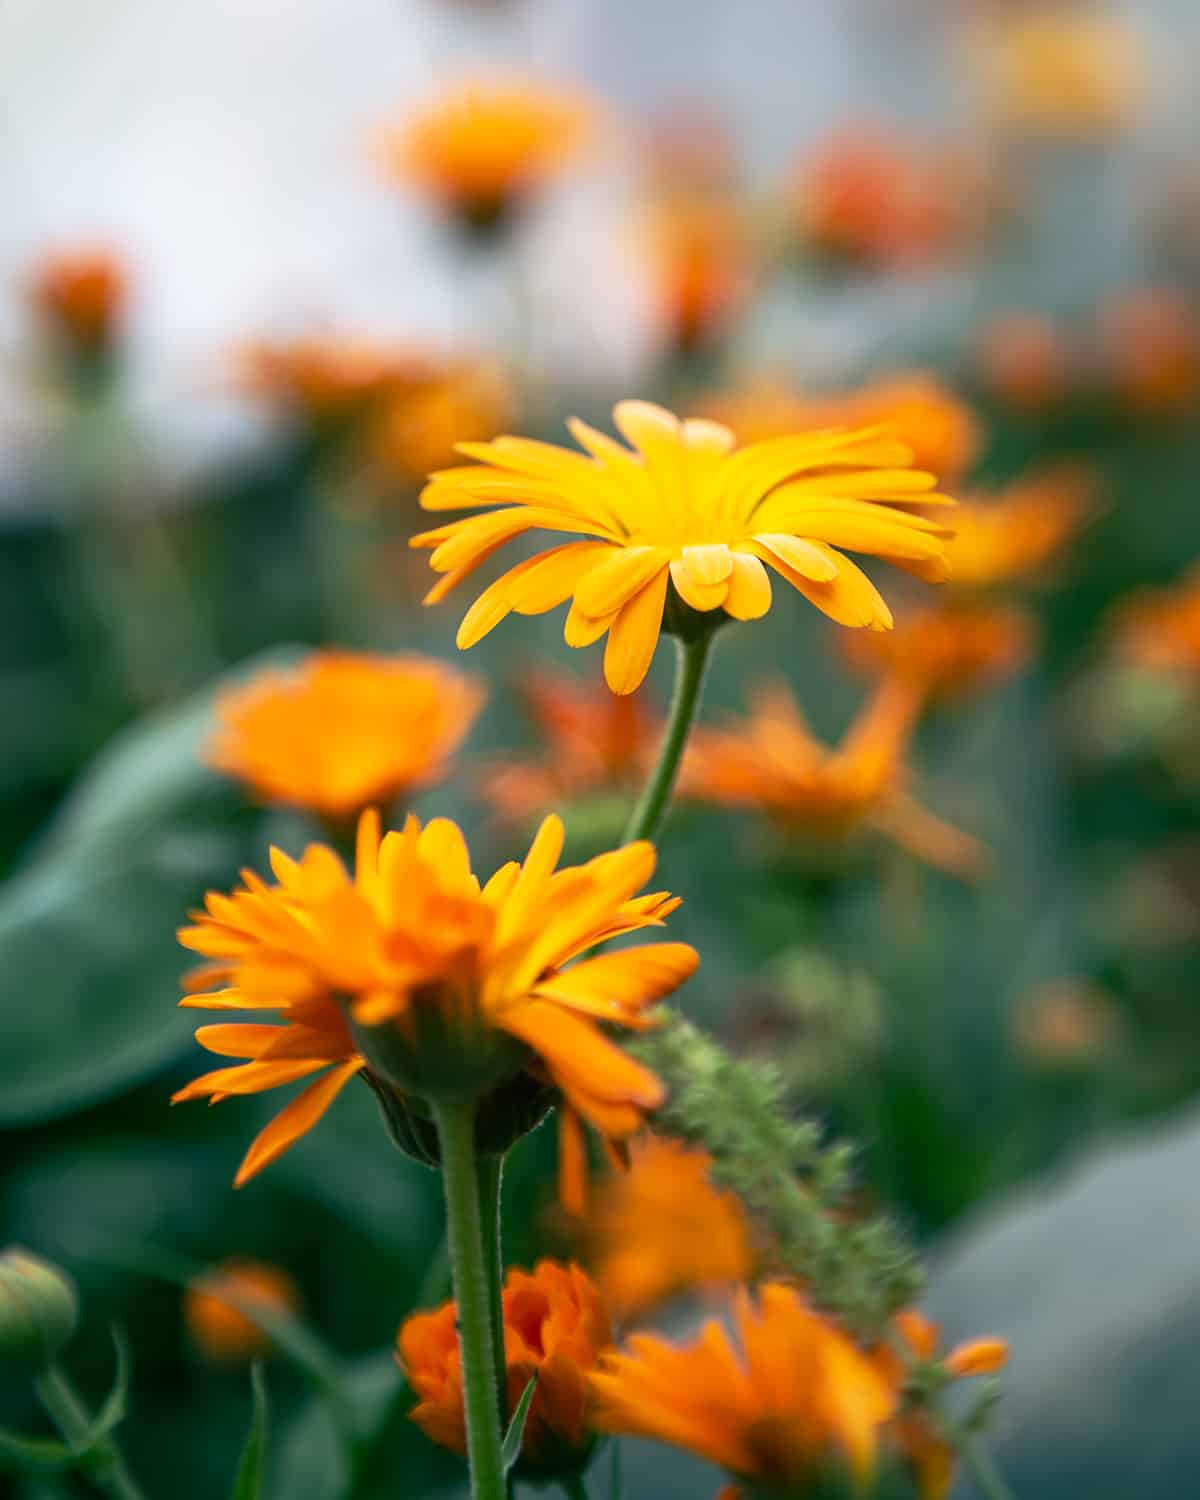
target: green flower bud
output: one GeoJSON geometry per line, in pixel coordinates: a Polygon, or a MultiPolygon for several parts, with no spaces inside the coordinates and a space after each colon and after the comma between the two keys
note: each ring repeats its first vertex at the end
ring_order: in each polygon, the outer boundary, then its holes
{"type": "Polygon", "coordinates": [[[19,1247],[12,1247],[0,1253],[0,1364],[24,1369],[35,1373],[45,1368],[74,1335],[78,1322],[78,1298],[73,1282],[59,1268],[19,1247]]]}

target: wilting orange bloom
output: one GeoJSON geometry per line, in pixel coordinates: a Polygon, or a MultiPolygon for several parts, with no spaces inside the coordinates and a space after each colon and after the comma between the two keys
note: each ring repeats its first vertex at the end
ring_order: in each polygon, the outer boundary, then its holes
{"type": "Polygon", "coordinates": [[[1043,412],[1061,404],[1070,392],[1073,380],[1072,354],[1064,332],[1052,319],[1033,313],[1011,313],[993,321],[983,331],[976,346],[975,359],[981,381],[989,392],[1013,408],[1029,412],[1043,412]]]}
{"type": "Polygon", "coordinates": [[[473,229],[491,229],[519,204],[560,175],[578,153],[592,123],[593,109],[580,94],[531,81],[488,81],[483,79],[454,85],[398,127],[387,132],[381,142],[384,164],[392,177],[412,183],[473,229]]]}
{"type": "MultiPolygon", "coordinates": [[[[543,1259],[531,1273],[510,1269],[502,1293],[507,1406],[510,1417],[534,1374],[538,1381],[525,1424],[521,1460],[524,1472],[547,1475],[577,1470],[588,1457],[593,1441],[588,1416],[590,1397],[587,1382],[602,1350],[612,1342],[608,1316],[600,1293],[580,1267],[543,1259]]],[[[402,1326],[398,1338],[398,1359],[419,1401],[410,1415],[434,1442],[465,1455],[467,1449],[461,1362],[453,1301],[434,1311],[415,1315],[402,1326]]]]}
{"type": "Polygon", "coordinates": [[[1114,618],[1114,642],[1117,653],[1129,662],[1153,671],[1182,672],[1190,675],[1200,673],[1200,565],[1190,570],[1175,588],[1138,592],[1120,606],[1114,618]]]}
{"type": "Polygon", "coordinates": [[[266,1353],[272,1345],[269,1334],[243,1310],[243,1306],[260,1307],[268,1314],[294,1313],[299,1305],[298,1293],[290,1276],[278,1267],[251,1260],[235,1259],[226,1261],[192,1282],[184,1295],[184,1317],[189,1334],[201,1351],[214,1363],[246,1363],[266,1353]]]}
{"type": "Polygon", "coordinates": [[[655,1439],[686,1449],[726,1469],[736,1479],[780,1494],[800,1494],[828,1464],[845,1463],[861,1482],[872,1473],[881,1430],[898,1409],[897,1392],[875,1363],[835,1326],[810,1308],[795,1288],[771,1282],[761,1288],[757,1305],[744,1290],[735,1301],[737,1347],[720,1323],[710,1320],[694,1342],[677,1347],[652,1334],[631,1335],[627,1350],[606,1353],[590,1382],[596,1398],[595,1422],[603,1430],[655,1439]]]}
{"type": "Polygon", "coordinates": [[[724,730],[697,730],[687,753],[682,776],[682,794],[715,804],[759,809],[785,832],[819,843],[841,843],[866,830],[883,833],[920,859],[966,879],[980,875],[987,856],[977,841],[939,821],[907,792],[905,756],[922,700],[921,688],[908,676],[894,675],[884,680],[835,750],[815,739],[790,689],[783,681],[760,686],[753,696],[750,717],[731,720],[724,730]]]}
{"type": "Polygon", "coordinates": [[[1006,128],[1068,138],[1089,138],[1122,126],[1138,101],[1146,64],[1139,30],[1115,17],[1092,14],[1076,3],[1023,6],[1008,14],[991,16],[970,39],[969,59],[990,117],[1006,128]]]}
{"type": "Polygon", "coordinates": [[[423,483],[430,471],[453,462],[458,441],[487,441],[501,430],[513,411],[514,395],[511,383],[498,363],[476,359],[448,359],[442,363],[432,362],[426,377],[397,392],[380,407],[368,435],[368,460],[385,474],[393,475],[407,484],[423,483]]]}
{"type": "Polygon", "coordinates": [[[543,668],[523,674],[515,688],[539,736],[537,752],[528,758],[493,761],[483,772],[482,791],[487,800],[507,820],[519,821],[549,805],[560,805],[596,791],[614,790],[627,791],[640,783],[657,742],[660,726],[641,695],[617,696],[601,688],[589,687],[575,677],[543,668]]]}
{"type": "Polygon", "coordinates": [[[485,696],[478,682],[443,663],[414,654],[393,657],[337,650],[315,651],[294,667],[268,669],[217,696],[217,726],[204,752],[210,765],[244,783],[257,798],[299,806],[337,821],[354,817],[366,806],[390,801],[438,780],[477,716],[485,696]]]}
{"type": "Polygon", "coordinates": [[[857,633],[841,637],[842,652],[850,665],[861,672],[895,674],[913,681],[928,702],[947,702],[987,687],[1019,671],[1030,657],[1034,640],[1034,623],[1024,609],[980,600],[952,598],[915,609],[899,617],[893,631],[886,634],[857,633]]]}
{"type": "Polygon", "coordinates": [[[1133,411],[1151,415],[1165,415],[1191,405],[1200,393],[1200,321],[1191,305],[1181,296],[1167,289],[1143,289],[1114,298],[1100,315],[1100,335],[1105,366],[1117,396],[1133,411]]]}
{"type": "Polygon", "coordinates": [[[954,589],[984,589],[1007,584],[1023,584],[1061,555],[1094,508],[1096,486],[1093,475],[1083,466],[1065,463],[1013,483],[991,496],[977,495],[960,505],[956,512],[954,537],[946,544],[951,578],[954,589]]]}
{"type": "Polygon", "coordinates": [[[795,170],[790,196],[799,238],[821,252],[854,261],[880,265],[912,265],[936,260],[976,239],[991,208],[988,191],[978,164],[960,151],[903,138],[896,128],[862,124],[839,129],[806,154],[795,170]]]}
{"type": "Polygon", "coordinates": [[[129,287],[127,272],[123,261],[113,251],[103,248],[85,248],[46,255],[35,268],[29,292],[36,310],[70,345],[83,353],[97,353],[112,343],[126,309],[129,287]]]}
{"type": "Polygon", "coordinates": [[[676,1141],[650,1136],[637,1139],[631,1146],[628,1170],[611,1175],[595,1192],[584,1229],[591,1269],[613,1316],[622,1320],[635,1317],[673,1297],[692,1290],[744,1283],[753,1273],[755,1257],[750,1226],[737,1194],[714,1187],[710,1177],[712,1162],[707,1153],[676,1141]]]}
{"type": "Polygon", "coordinates": [[[655,848],[643,841],[556,872],[565,832],[557,816],[543,821],[523,865],[511,861],[482,886],[472,873],[463,834],[449,819],[433,819],[424,829],[414,817],[381,839],[378,815],[365,812],[359,823],[355,875],[326,845],[310,845],[299,863],[273,848],[274,886],[248,870],[231,897],[212,892],[179,941],[207,959],[182,1004],[208,1009],[277,1011],[282,1023],[201,1026],[196,1038],[208,1050],[245,1061],[205,1075],[178,1092],[176,1100],[261,1092],[334,1066],[259,1134],[238,1174],[238,1185],[273,1160],[316,1122],[351,1075],[366,1067],[403,1091],[424,1097],[445,1088],[496,1087],[529,1069],[560,1091],[568,1121],[581,1117],[608,1138],[635,1133],[664,1096],[659,1079],[608,1039],[596,1022],[638,1031],[654,1024],[648,1009],[688,978],[699,962],[691,946],[663,941],[575,960],[608,938],[658,925],[680,903],[665,893],[635,896],[655,869],[655,848]]]}
{"type": "Polygon", "coordinates": [[[435,366],[427,353],[393,348],[365,339],[318,334],[277,341],[260,340],[245,344],[234,353],[232,378],[235,387],[276,407],[289,416],[318,428],[370,410],[384,399],[425,387],[435,366]]]}
{"type": "Polygon", "coordinates": [[[726,333],[743,306],[749,289],[748,247],[744,217],[733,200],[709,191],[685,192],[667,192],[648,212],[644,238],[655,316],[673,350],[685,354],[707,347],[726,333]]]}
{"type": "Polygon", "coordinates": [[[608,633],[604,676],[615,693],[635,691],[648,670],[660,633],[669,584],[690,608],[746,620],[764,616],[772,602],[765,562],[828,616],[845,625],[888,630],[892,614],[872,583],[838,548],[874,553],[934,581],[945,575],[945,527],[905,507],[949,503],[933,492],[934,476],[911,469],[911,451],[878,428],[797,435],[741,448],[728,428],[705,420],[682,420],[649,402],[625,401],[615,407],[615,422],[632,449],[573,419],[569,427],[586,454],[511,436],[460,448],[478,463],[436,473],[420,498],[426,510],[485,509],[411,538],[411,546],[432,549],[431,566],[445,575],[426,597],[427,604],[441,599],[506,542],[530,530],[556,531],[591,539],[562,544],[519,563],[479,595],[459,626],[456,643],[465,650],[513,612],[538,615],[572,599],[563,634],[569,646],[587,646],[608,633]]]}
{"type": "MultiPolygon", "coordinates": [[[[964,1342],[940,1357],[938,1353],[939,1328],[913,1308],[899,1313],[894,1320],[895,1330],[915,1361],[926,1364],[937,1361],[945,1373],[956,1379],[997,1373],[1007,1363],[1009,1352],[1007,1341],[991,1336],[964,1342]]],[[[955,1450],[937,1428],[929,1413],[918,1406],[901,1406],[895,1425],[895,1437],[916,1476],[921,1500],[944,1500],[953,1484],[955,1466],[955,1450]]],[[[876,1367],[900,1397],[903,1393],[908,1374],[906,1364],[892,1346],[884,1344],[875,1353],[876,1367]]]]}

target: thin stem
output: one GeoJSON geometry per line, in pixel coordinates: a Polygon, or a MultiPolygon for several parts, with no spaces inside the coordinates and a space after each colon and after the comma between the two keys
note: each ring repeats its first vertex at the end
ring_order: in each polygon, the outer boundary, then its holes
{"type": "Polygon", "coordinates": [[[988,1500],[1014,1500],[1013,1493],[1000,1473],[987,1450],[977,1438],[968,1437],[962,1444],[960,1450],[964,1462],[975,1483],[988,1500]]]}
{"type": "Polygon", "coordinates": [[[489,1269],[485,1261],[475,1149],[475,1108],[472,1102],[441,1100],[434,1106],[442,1157],[442,1169],[447,1215],[447,1234],[456,1302],[472,1495],[473,1500],[507,1500],[501,1449],[501,1433],[490,1314],[489,1269]]]}
{"type": "Polygon", "coordinates": [[[667,727],[655,767],[641,794],[624,831],[623,843],[652,838],[659,829],[668,807],[690,730],[698,708],[714,634],[713,630],[707,630],[690,640],[676,639],[677,656],[675,682],[667,727]]]}
{"type": "MultiPolygon", "coordinates": [[[[87,1441],[92,1421],[90,1412],[61,1366],[52,1363],[36,1378],[35,1391],[70,1447],[79,1447],[87,1441]]],[[[143,1500],[143,1492],[129,1471],[115,1437],[110,1433],[97,1445],[88,1463],[88,1471],[95,1482],[117,1500],[143,1500]]]]}
{"type": "Polygon", "coordinates": [[[589,1500],[586,1482],[582,1474],[576,1474],[560,1479],[560,1486],[568,1500],[589,1500]]]}
{"type": "Polygon", "coordinates": [[[488,1274],[489,1309],[499,1416],[502,1428],[506,1427],[508,1419],[507,1386],[502,1295],[504,1272],[502,1232],[502,1192],[503,1156],[487,1154],[478,1158],[477,1168],[484,1258],[488,1274]]]}

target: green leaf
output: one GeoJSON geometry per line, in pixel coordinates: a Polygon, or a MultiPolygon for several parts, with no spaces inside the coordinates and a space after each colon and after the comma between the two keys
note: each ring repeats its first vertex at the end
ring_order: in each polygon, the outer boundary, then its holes
{"type": "Polygon", "coordinates": [[[110,1330],[116,1355],[116,1371],[113,1384],[104,1402],[78,1443],[74,1445],[74,1451],[81,1458],[92,1452],[127,1415],[131,1365],[128,1343],[122,1330],[115,1323],[110,1330]]]}
{"type": "Polygon", "coordinates": [[[231,1500],[262,1500],[268,1426],[268,1403],[265,1379],[261,1362],[255,1362],[251,1371],[253,1406],[252,1421],[240,1459],[231,1494],[231,1500]]]}
{"type": "Polygon", "coordinates": [[[514,1467],[520,1455],[526,1422],[538,1380],[536,1370],[531,1376],[520,1398],[503,1439],[502,1450],[502,1462],[506,1474],[514,1467]]]}
{"type": "Polygon", "coordinates": [[[78,1455],[64,1444],[55,1440],[28,1438],[5,1429],[0,1429],[0,1472],[20,1472],[24,1470],[51,1470],[73,1466],[78,1460],[78,1455]]]}

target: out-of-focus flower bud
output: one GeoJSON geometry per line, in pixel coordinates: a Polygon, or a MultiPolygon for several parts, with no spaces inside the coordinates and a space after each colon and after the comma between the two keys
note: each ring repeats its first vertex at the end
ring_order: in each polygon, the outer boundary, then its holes
{"type": "Polygon", "coordinates": [[[296,1312],[300,1300],[293,1280],[278,1267],[249,1260],[229,1260],[193,1283],[185,1294],[184,1315],[188,1330],[197,1347],[214,1364],[243,1364],[268,1352],[272,1344],[267,1331],[242,1308],[261,1307],[265,1314],[286,1314],[296,1312]]]}
{"type": "Polygon", "coordinates": [[[78,1324],[78,1297],[73,1282],[60,1268],[21,1248],[12,1247],[0,1253],[0,1366],[16,1367],[36,1372],[48,1365],[73,1336],[78,1324]]]}

